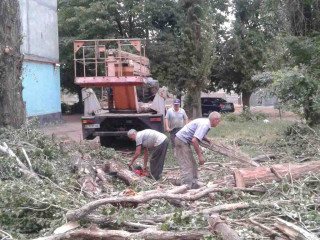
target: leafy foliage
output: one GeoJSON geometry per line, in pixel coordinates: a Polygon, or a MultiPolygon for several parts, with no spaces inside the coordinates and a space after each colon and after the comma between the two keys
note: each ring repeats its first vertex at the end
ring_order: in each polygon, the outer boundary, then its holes
{"type": "Polygon", "coordinates": [[[278,28],[276,24],[278,16],[277,12],[272,10],[271,1],[258,1],[234,0],[233,3],[234,8],[235,20],[229,33],[221,35],[221,39],[218,43],[218,48],[217,53],[219,57],[217,64],[213,67],[211,77],[212,82],[211,87],[213,90],[222,88],[229,91],[233,90],[243,94],[243,105],[249,107],[249,100],[252,93],[259,88],[264,86],[266,83],[252,80],[252,78],[257,72],[262,71],[267,60],[267,55],[268,49],[271,45],[278,28]]]}
{"type": "MultiPolygon", "coordinates": [[[[31,162],[33,169],[40,177],[40,181],[27,177],[19,172],[15,159],[9,157],[1,152],[0,157],[0,228],[11,233],[16,239],[29,239],[33,237],[50,234],[58,227],[64,224],[66,211],[82,205],[88,201],[82,195],[77,193],[79,187],[77,181],[77,176],[70,171],[74,161],[71,155],[73,152],[72,148],[67,153],[61,149],[62,142],[54,137],[44,136],[38,129],[36,121],[28,122],[19,129],[14,129],[0,128],[0,142],[6,142],[9,146],[26,166],[29,166],[23,153],[21,148],[25,148],[31,162]]],[[[114,150],[103,148],[98,150],[92,150],[86,145],[80,147],[75,146],[74,150],[78,150],[89,153],[91,157],[97,160],[102,159],[112,159],[115,155],[114,150]]]]}
{"type": "Polygon", "coordinates": [[[238,115],[236,114],[224,114],[222,119],[230,122],[239,122],[256,121],[261,121],[269,118],[270,117],[266,114],[261,112],[259,112],[243,111],[242,113],[238,115]]]}

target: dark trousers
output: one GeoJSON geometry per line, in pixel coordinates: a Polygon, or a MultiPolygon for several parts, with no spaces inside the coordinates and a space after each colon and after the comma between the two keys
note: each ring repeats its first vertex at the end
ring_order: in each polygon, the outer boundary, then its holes
{"type": "Polygon", "coordinates": [[[183,128],[175,128],[170,131],[170,135],[171,143],[174,150],[175,147],[175,139],[176,133],[182,129],[183,128]]]}
{"type": "Polygon", "coordinates": [[[159,179],[162,172],[166,155],[169,142],[169,141],[166,137],[166,140],[159,145],[153,149],[152,155],[150,161],[150,167],[151,175],[155,178],[153,179],[158,180],[159,179]]]}

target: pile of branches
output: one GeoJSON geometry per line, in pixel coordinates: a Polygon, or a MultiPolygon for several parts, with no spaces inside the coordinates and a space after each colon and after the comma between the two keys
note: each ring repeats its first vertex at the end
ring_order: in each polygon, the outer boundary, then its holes
{"type": "MultiPolygon", "coordinates": [[[[320,203],[320,175],[316,167],[296,175],[291,165],[275,165],[269,154],[255,159],[261,166],[243,166],[244,162],[228,161],[208,162],[200,168],[199,179],[204,180],[204,186],[199,189],[188,190],[186,186],[174,186],[172,181],[178,174],[179,168],[165,169],[162,179],[157,182],[146,177],[138,176],[127,168],[128,155],[115,153],[113,149],[108,149],[86,143],[80,145],[68,140],[58,140],[53,136],[49,138],[27,126],[19,130],[0,131],[1,160],[8,163],[3,167],[5,173],[1,179],[0,207],[7,210],[0,212],[0,236],[7,239],[16,238],[33,238],[46,240],[69,239],[218,239],[305,239],[317,239],[320,235],[320,215],[318,210],[320,203]],[[266,172],[262,178],[255,177],[253,182],[251,172],[266,172]],[[237,186],[236,171],[242,178],[242,187],[237,186]],[[8,192],[14,198],[14,202],[8,200],[8,192]],[[45,168],[37,167],[41,163],[45,168]]],[[[205,159],[214,159],[209,150],[205,159]]],[[[311,162],[312,166],[320,166],[317,162],[311,162]]],[[[303,162],[307,167],[297,169],[308,169],[308,162],[303,162]]],[[[225,150],[227,145],[222,146],[225,150]]]]}

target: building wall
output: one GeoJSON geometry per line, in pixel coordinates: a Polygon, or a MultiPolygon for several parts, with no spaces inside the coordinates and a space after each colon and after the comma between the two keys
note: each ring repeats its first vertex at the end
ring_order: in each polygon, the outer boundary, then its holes
{"type": "Polygon", "coordinates": [[[57,0],[20,0],[20,7],[22,23],[22,27],[23,43],[21,49],[24,55],[23,72],[23,98],[26,103],[27,113],[29,117],[33,117],[37,116],[40,120],[48,121],[61,119],[60,77],[59,56],[58,33],[57,4],[57,0]]]}
{"type": "Polygon", "coordinates": [[[60,87],[60,81],[57,80],[57,76],[59,76],[60,72],[54,65],[50,64],[40,63],[29,61],[24,61],[23,66],[24,70],[24,74],[23,85],[26,88],[23,92],[23,98],[29,101],[26,106],[27,111],[29,116],[47,115],[46,114],[61,112],[60,87]]]}

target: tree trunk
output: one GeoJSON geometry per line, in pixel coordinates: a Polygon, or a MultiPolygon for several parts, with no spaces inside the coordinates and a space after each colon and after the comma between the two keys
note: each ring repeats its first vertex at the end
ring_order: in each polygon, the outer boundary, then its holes
{"type": "Polygon", "coordinates": [[[22,70],[22,62],[23,58],[20,52],[20,47],[22,39],[20,32],[21,21],[20,23],[19,0],[2,0],[0,3],[0,126],[8,126],[19,127],[24,123],[26,115],[25,108],[22,97],[22,82],[21,78],[22,70]]]}
{"type": "Polygon", "coordinates": [[[250,98],[252,94],[252,92],[244,91],[243,90],[242,95],[243,111],[245,111],[249,109],[250,109],[250,98]]]}
{"type": "Polygon", "coordinates": [[[234,170],[235,179],[237,187],[247,187],[252,186],[259,183],[264,182],[281,181],[285,177],[289,177],[297,180],[301,176],[310,173],[320,173],[320,161],[311,161],[313,162],[299,163],[290,163],[278,164],[267,167],[251,168],[246,168],[234,170]]]}
{"type": "Polygon", "coordinates": [[[191,92],[190,90],[189,93],[187,95],[187,99],[186,103],[185,110],[191,115],[190,118],[193,119],[197,118],[202,117],[201,102],[201,91],[194,91],[194,88],[191,92]]]}

